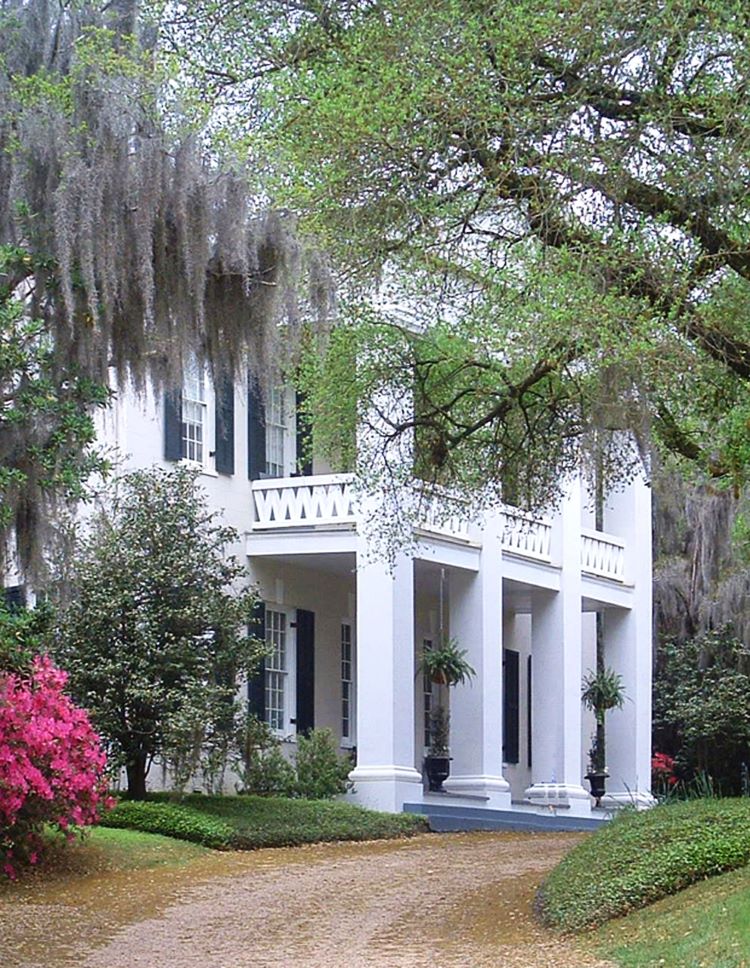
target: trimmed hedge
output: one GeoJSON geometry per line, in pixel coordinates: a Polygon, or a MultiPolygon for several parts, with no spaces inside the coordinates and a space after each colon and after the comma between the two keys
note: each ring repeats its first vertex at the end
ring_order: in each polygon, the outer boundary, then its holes
{"type": "Polygon", "coordinates": [[[118,803],[114,809],[101,817],[99,826],[134,830],[146,833],[163,835],[217,849],[231,849],[233,832],[232,827],[218,819],[195,810],[183,804],[146,801],[131,801],[126,800],[118,803]]]}
{"type": "Polygon", "coordinates": [[[541,885],[537,900],[538,910],[545,924],[567,931],[573,931],[597,925],[670,895],[697,881],[750,863],[750,799],[713,799],[668,803],[645,812],[626,811],[572,850],[541,885]]]}
{"type": "Polygon", "coordinates": [[[319,842],[388,839],[410,836],[429,830],[426,819],[415,815],[380,813],[345,803],[328,801],[311,801],[249,796],[215,796],[191,795],[178,802],[169,802],[161,794],[144,802],[123,800],[101,822],[105,826],[126,828],[188,840],[218,849],[248,850],[266,847],[290,846],[319,842]]]}

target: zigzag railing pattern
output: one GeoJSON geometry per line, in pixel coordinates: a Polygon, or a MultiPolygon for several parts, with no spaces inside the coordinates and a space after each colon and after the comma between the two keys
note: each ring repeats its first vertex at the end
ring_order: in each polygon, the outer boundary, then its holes
{"type": "Polygon", "coordinates": [[[347,475],[328,475],[303,478],[286,478],[254,481],[252,487],[255,514],[252,526],[253,530],[342,525],[353,526],[356,522],[356,509],[351,478],[347,475]]]}

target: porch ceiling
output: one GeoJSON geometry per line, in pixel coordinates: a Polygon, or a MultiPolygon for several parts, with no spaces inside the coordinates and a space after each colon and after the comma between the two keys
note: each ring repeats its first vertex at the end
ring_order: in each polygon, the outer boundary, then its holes
{"type": "Polygon", "coordinates": [[[356,569],[356,555],[352,553],[330,553],[332,554],[278,555],[266,555],[260,560],[264,563],[275,564],[293,567],[297,569],[341,576],[352,576],[356,569]]]}

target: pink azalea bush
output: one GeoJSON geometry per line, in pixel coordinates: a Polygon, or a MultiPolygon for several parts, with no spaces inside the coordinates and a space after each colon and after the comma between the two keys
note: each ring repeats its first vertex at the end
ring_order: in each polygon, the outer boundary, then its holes
{"type": "Polygon", "coordinates": [[[21,863],[37,863],[41,828],[47,823],[70,835],[72,827],[79,828],[96,823],[101,809],[110,806],[104,775],[106,757],[86,711],[76,706],[64,692],[67,676],[47,656],[37,656],[26,673],[0,671],[0,870],[12,879],[21,863]]]}

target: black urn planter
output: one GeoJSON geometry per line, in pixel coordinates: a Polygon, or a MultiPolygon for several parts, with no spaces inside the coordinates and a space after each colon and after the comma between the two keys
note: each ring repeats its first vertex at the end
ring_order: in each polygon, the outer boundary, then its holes
{"type": "Polygon", "coordinates": [[[585,778],[589,781],[591,796],[595,798],[597,807],[601,805],[601,800],[606,791],[606,780],[610,775],[605,771],[592,771],[586,774],[585,778]]]}
{"type": "Polygon", "coordinates": [[[428,788],[430,792],[443,792],[442,783],[447,779],[450,774],[450,756],[443,756],[427,755],[425,758],[425,766],[428,782],[428,788]]]}

